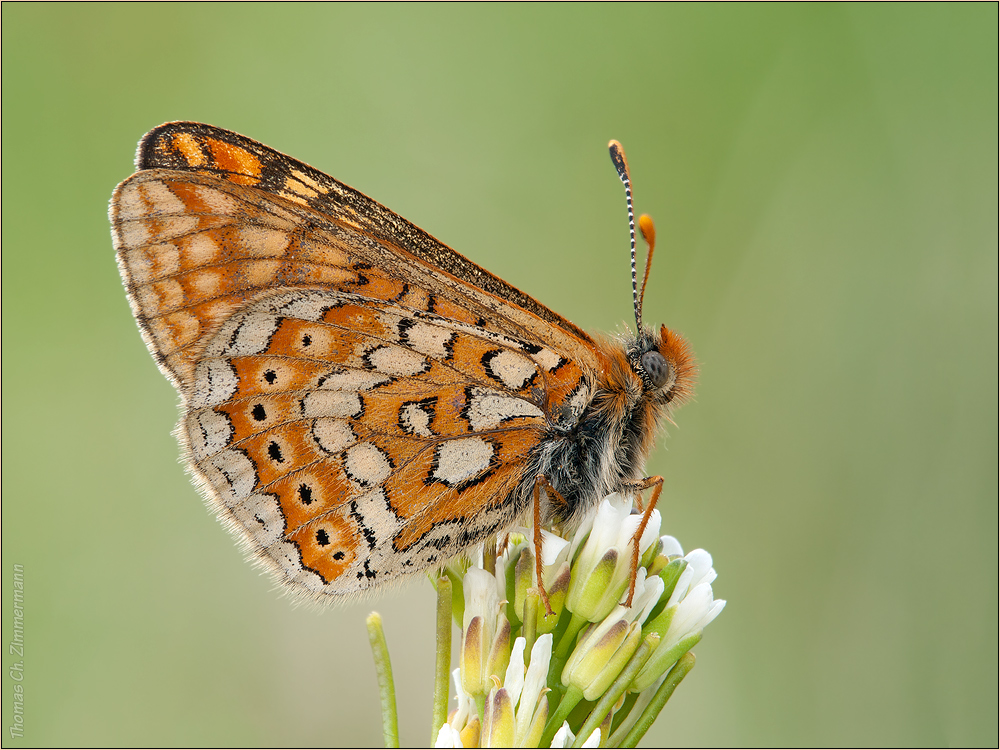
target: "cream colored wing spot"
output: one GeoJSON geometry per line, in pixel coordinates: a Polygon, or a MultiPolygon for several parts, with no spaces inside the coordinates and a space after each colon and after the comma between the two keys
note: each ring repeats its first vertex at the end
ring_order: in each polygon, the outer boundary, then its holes
{"type": "Polygon", "coordinates": [[[361,443],[345,450],[343,460],[344,468],[349,480],[362,487],[372,487],[382,484],[390,475],[393,467],[390,459],[382,450],[370,443],[361,443]]]}
{"type": "Polygon", "coordinates": [[[233,508],[233,514],[247,532],[257,547],[263,548],[270,547],[281,540],[286,530],[285,518],[277,498],[273,495],[262,493],[254,493],[244,502],[233,508]]]}
{"type": "Polygon", "coordinates": [[[430,474],[431,478],[452,487],[464,484],[489,470],[495,451],[494,445],[488,441],[478,437],[472,437],[442,442],[436,449],[435,464],[430,474]]]}
{"type": "Polygon", "coordinates": [[[381,346],[372,350],[365,356],[365,360],[376,370],[392,377],[403,377],[414,376],[423,372],[429,368],[429,364],[425,357],[417,352],[397,346],[381,346]]]}
{"type": "Polygon", "coordinates": [[[370,547],[374,549],[390,542],[403,526],[404,522],[390,506],[384,489],[379,488],[360,497],[352,503],[352,514],[362,527],[361,532],[366,538],[370,547]]]}
{"type": "Polygon", "coordinates": [[[193,381],[189,407],[194,408],[200,408],[219,405],[227,400],[235,394],[239,384],[237,372],[233,366],[227,359],[217,358],[202,359],[196,366],[193,381]]]}
{"type": "Polygon", "coordinates": [[[337,391],[316,390],[307,394],[302,401],[302,413],[305,418],[324,417],[329,417],[345,419],[355,417],[361,414],[363,410],[361,399],[356,393],[337,391]]]}
{"type": "Polygon", "coordinates": [[[530,355],[532,359],[548,372],[552,372],[565,362],[563,358],[555,352],[547,348],[543,347],[538,351],[530,355]]]}
{"type": "Polygon", "coordinates": [[[228,507],[234,506],[249,497],[258,480],[256,468],[251,460],[241,450],[227,449],[198,463],[200,469],[215,490],[218,497],[228,507]]]}
{"type": "Polygon", "coordinates": [[[248,257],[282,257],[286,252],[291,241],[291,235],[284,231],[256,226],[247,226],[240,229],[236,243],[248,257]]]}
{"type": "Polygon", "coordinates": [[[135,189],[138,193],[138,201],[130,205],[134,208],[134,213],[130,213],[126,217],[156,217],[160,218],[178,214],[175,218],[185,218],[195,222],[198,221],[194,217],[183,216],[187,211],[187,207],[183,201],[175,195],[165,183],[159,180],[149,180],[137,185],[130,183],[129,187],[135,189]]]}
{"type": "Polygon", "coordinates": [[[135,182],[129,182],[121,186],[113,197],[114,216],[111,221],[124,222],[146,216],[149,209],[135,182]]]}
{"type": "Polygon", "coordinates": [[[212,409],[203,410],[189,413],[187,419],[189,444],[196,461],[200,461],[226,448],[232,440],[233,434],[233,426],[229,417],[212,409]]]}
{"type": "Polygon", "coordinates": [[[323,417],[315,420],[311,432],[314,440],[321,449],[328,454],[336,454],[341,452],[357,442],[357,436],[345,420],[323,417]]]}
{"type": "Polygon", "coordinates": [[[122,254],[122,259],[133,284],[141,285],[150,283],[159,279],[173,275],[181,270],[180,248],[175,243],[162,243],[143,247],[135,247],[124,250],[122,254]]]}
{"type": "Polygon", "coordinates": [[[566,401],[573,414],[578,415],[582,412],[591,399],[590,389],[582,379],[576,388],[575,388],[566,401]]]}
{"type": "MultiPolygon", "coordinates": [[[[224,274],[217,269],[202,269],[189,274],[187,282],[191,290],[195,292],[197,296],[204,298],[216,296],[226,283],[226,278],[224,274]]],[[[184,295],[186,300],[188,295],[184,295]]]]}
{"type": "Polygon", "coordinates": [[[194,196],[205,206],[206,213],[224,217],[233,217],[239,215],[240,209],[240,204],[230,196],[216,189],[202,185],[193,185],[194,196]]]}
{"type": "Polygon", "coordinates": [[[255,306],[255,309],[273,312],[280,316],[314,322],[318,321],[330,307],[340,303],[342,295],[332,292],[299,292],[282,295],[263,301],[255,306]]]}
{"type": "Polygon", "coordinates": [[[471,430],[477,432],[498,428],[505,421],[521,417],[544,419],[545,415],[537,406],[523,399],[511,396],[497,391],[481,388],[474,388],[469,390],[471,396],[466,412],[471,430]]]}
{"type": "Polygon", "coordinates": [[[149,317],[155,317],[180,308],[185,305],[185,291],[178,281],[167,278],[139,288],[136,292],[136,297],[141,307],[149,317]]]}
{"type": "Polygon", "coordinates": [[[190,236],[185,242],[185,257],[187,264],[191,267],[199,267],[211,264],[219,260],[222,255],[221,247],[214,239],[206,234],[202,233],[190,236]]]}
{"type": "Polygon", "coordinates": [[[454,332],[442,327],[424,322],[420,322],[405,318],[399,321],[398,327],[401,343],[418,352],[429,357],[440,360],[446,360],[452,356],[451,347],[456,336],[454,332]]]}
{"type": "Polygon", "coordinates": [[[320,379],[317,388],[327,390],[357,392],[366,391],[391,381],[391,377],[376,372],[353,369],[344,369],[329,374],[320,379]]]}
{"type": "Polygon", "coordinates": [[[483,358],[483,365],[488,375],[511,390],[521,390],[533,380],[537,372],[537,365],[531,360],[510,350],[505,349],[487,353],[483,358]]]}
{"type": "Polygon", "coordinates": [[[224,324],[207,348],[206,355],[228,357],[249,356],[262,353],[269,344],[271,338],[277,330],[281,320],[275,315],[261,312],[251,311],[235,316],[224,324]]]}
{"type": "Polygon", "coordinates": [[[198,217],[183,215],[181,216],[164,216],[156,218],[159,224],[157,234],[160,239],[169,239],[178,238],[193,232],[198,228],[199,222],[198,217]]]}
{"type": "Polygon", "coordinates": [[[278,572],[288,584],[301,587],[311,593],[319,593],[324,591],[325,583],[321,577],[313,571],[304,567],[298,546],[291,542],[281,541],[265,550],[266,557],[274,562],[274,566],[278,572]]]}
{"type": "Polygon", "coordinates": [[[398,423],[403,430],[412,435],[429,438],[434,437],[434,433],[430,430],[430,425],[434,417],[434,409],[437,399],[431,398],[420,401],[410,402],[403,404],[399,411],[398,423]]]}

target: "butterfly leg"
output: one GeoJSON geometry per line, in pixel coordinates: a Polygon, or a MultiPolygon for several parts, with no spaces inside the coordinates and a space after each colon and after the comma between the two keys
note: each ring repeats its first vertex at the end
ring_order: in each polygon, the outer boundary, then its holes
{"type": "Polygon", "coordinates": [[[547,615],[554,614],[550,604],[549,598],[543,583],[542,548],[541,513],[541,492],[543,488],[547,495],[554,499],[556,503],[565,506],[567,501],[558,493],[544,474],[538,474],[535,478],[533,497],[535,562],[536,572],[536,580],[540,595],[545,605],[547,615]]]}
{"type": "Polygon", "coordinates": [[[628,596],[624,606],[631,607],[635,591],[639,560],[641,538],[643,534],[663,488],[664,478],[660,476],[652,476],[626,486],[623,490],[634,492],[638,507],[643,510],[643,516],[632,540],[631,579],[628,596]],[[650,487],[653,491],[649,503],[643,508],[641,493],[650,487]]]}

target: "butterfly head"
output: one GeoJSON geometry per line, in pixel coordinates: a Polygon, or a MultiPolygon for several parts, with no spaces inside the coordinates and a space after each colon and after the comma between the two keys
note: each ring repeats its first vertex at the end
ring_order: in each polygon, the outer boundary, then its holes
{"type": "Polygon", "coordinates": [[[656,406],[677,406],[691,396],[697,372],[696,363],[687,341],[681,336],[665,326],[661,326],[659,331],[649,327],[643,327],[626,353],[634,371],[642,380],[644,395],[656,406]]]}

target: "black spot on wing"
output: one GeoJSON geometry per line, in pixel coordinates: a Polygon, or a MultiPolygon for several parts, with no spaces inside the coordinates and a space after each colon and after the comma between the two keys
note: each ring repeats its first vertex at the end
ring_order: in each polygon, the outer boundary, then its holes
{"type": "Polygon", "coordinates": [[[271,441],[269,444],[267,449],[268,455],[275,463],[284,463],[285,460],[280,447],[276,441],[271,441]]]}
{"type": "Polygon", "coordinates": [[[297,490],[300,501],[305,505],[311,504],[313,500],[312,488],[304,483],[299,486],[297,490]]]}

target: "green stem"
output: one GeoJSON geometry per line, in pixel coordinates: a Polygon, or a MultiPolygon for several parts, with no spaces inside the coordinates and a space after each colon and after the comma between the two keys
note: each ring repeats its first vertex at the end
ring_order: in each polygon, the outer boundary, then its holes
{"type": "Polygon", "coordinates": [[[453,620],[461,632],[463,627],[464,611],[464,593],[463,574],[458,573],[449,566],[445,569],[444,573],[448,578],[451,583],[452,599],[452,612],[453,620]]]}
{"type": "Polygon", "coordinates": [[[556,686],[560,684],[562,671],[574,646],[580,630],[589,623],[585,618],[573,613],[568,625],[554,647],[550,662],[547,684],[551,686],[556,686]]]}
{"type": "Polygon", "coordinates": [[[537,637],[537,617],[540,604],[540,596],[537,589],[529,589],[526,594],[524,607],[522,632],[525,639],[525,659],[526,665],[530,660],[530,655],[537,637]]]}
{"type": "Polygon", "coordinates": [[[547,723],[538,747],[547,747],[551,746],[552,741],[562,724],[569,716],[578,703],[583,699],[583,691],[571,684],[547,723]]]}
{"type": "Polygon", "coordinates": [[[575,640],[579,632],[589,621],[573,612],[571,620],[567,628],[563,633],[554,651],[554,654],[565,660],[575,644],[575,640]]]}
{"type": "Polygon", "coordinates": [[[660,641],[658,634],[652,633],[640,643],[638,648],[619,675],[601,697],[577,734],[577,738],[573,746],[579,748],[611,712],[619,699],[625,692],[636,675],[649,658],[660,641]]]}
{"type": "Polygon", "coordinates": [[[437,734],[447,719],[447,713],[449,690],[449,672],[451,653],[451,639],[452,635],[451,618],[452,605],[451,596],[451,583],[447,577],[441,576],[437,582],[436,643],[436,654],[432,722],[432,734],[430,746],[436,744],[437,734]]]}
{"type": "Polygon", "coordinates": [[[680,658],[667,675],[651,702],[642,713],[636,723],[623,739],[619,742],[617,736],[621,731],[615,733],[609,740],[608,745],[626,748],[634,748],[651,726],[666,703],[676,688],[695,665],[695,657],[693,653],[689,652],[680,658]]]}
{"type": "Polygon", "coordinates": [[[366,620],[367,628],[377,673],[380,694],[383,724],[383,733],[385,748],[399,748],[398,722],[393,677],[389,653],[382,625],[382,620],[380,614],[373,611],[366,620]]]}

